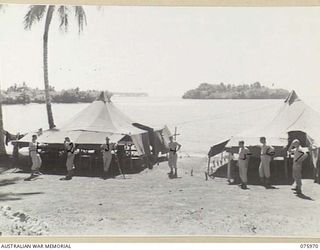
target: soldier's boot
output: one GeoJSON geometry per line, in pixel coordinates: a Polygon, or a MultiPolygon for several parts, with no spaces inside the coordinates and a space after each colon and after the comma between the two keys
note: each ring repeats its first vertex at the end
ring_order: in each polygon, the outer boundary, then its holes
{"type": "Polygon", "coordinates": [[[65,180],[71,180],[73,176],[73,170],[69,170],[65,178],[65,180]]]}
{"type": "Polygon", "coordinates": [[[270,178],[266,178],[265,184],[266,188],[270,188],[271,186],[270,182],[270,178]]]}
{"type": "Polygon", "coordinates": [[[174,172],[173,178],[177,178],[178,177],[177,174],[177,169],[175,169],[175,174],[174,172]]]}
{"type": "Polygon", "coordinates": [[[103,170],[101,177],[102,179],[106,179],[107,177],[107,172],[103,170]]]}
{"type": "Polygon", "coordinates": [[[302,193],[302,191],[300,187],[298,187],[296,191],[297,196],[298,195],[301,195],[302,193]]]}

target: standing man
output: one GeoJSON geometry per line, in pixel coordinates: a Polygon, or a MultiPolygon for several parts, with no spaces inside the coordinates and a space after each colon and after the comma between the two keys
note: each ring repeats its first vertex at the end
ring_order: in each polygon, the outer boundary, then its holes
{"type": "Polygon", "coordinates": [[[112,153],[111,151],[114,147],[114,145],[110,145],[110,141],[109,137],[106,137],[106,143],[101,145],[101,149],[103,158],[103,173],[102,178],[105,179],[106,179],[107,173],[109,170],[112,159],[112,153]]]}
{"type": "Polygon", "coordinates": [[[271,187],[270,186],[270,163],[272,159],[272,157],[275,153],[274,148],[271,146],[267,145],[265,136],[260,138],[261,146],[261,160],[259,168],[259,174],[261,182],[267,188],[271,187]]]}
{"type": "Polygon", "coordinates": [[[64,146],[67,153],[66,168],[67,166],[67,173],[66,177],[61,180],[71,180],[74,174],[74,170],[75,168],[74,164],[75,152],[76,148],[74,143],[73,143],[69,137],[65,137],[64,146]]]}
{"type": "Polygon", "coordinates": [[[296,139],[294,140],[293,140],[289,148],[289,152],[293,152],[294,156],[293,161],[293,166],[292,170],[293,178],[296,184],[296,188],[291,189],[296,191],[296,194],[301,195],[302,193],[301,187],[302,185],[302,180],[301,182],[302,176],[302,164],[304,160],[308,157],[307,153],[303,152],[303,151],[300,145],[300,141],[296,139]]]}
{"type": "Polygon", "coordinates": [[[181,146],[178,142],[174,141],[173,140],[173,136],[170,136],[169,139],[170,141],[168,145],[169,147],[169,153],[168,164],[170,168],[170,173],[168,173],[169,177],[172,178],[177,178],[177,159],[178,157],[177,152],[180,150],[181,146]],[[173,174],[173,167],[175,171],[173,174]]]}
{"type": "Polygon", "coordinates": [[[33,141],[29,142],[29,152],[31,159],[32,163],[31,170],[31,176],[25,180],[28,180],[39,175],[40,175],[39,169],[40,169],[42,162],[38,149],[39,144],[37,141],[37,135],[33,134],[35,135],[32,135],[32,140],[33,141]]]}
{"type": "Polygon", "coordinates": [[[247,189],[247,174],[248,168],[249,158],[251,154],[248,148],[244,146],[244,141],[239,141],[239,157],[238,161],[239,169],[239,174],[241,181],[241,188],[243,189],[247,189]]]}

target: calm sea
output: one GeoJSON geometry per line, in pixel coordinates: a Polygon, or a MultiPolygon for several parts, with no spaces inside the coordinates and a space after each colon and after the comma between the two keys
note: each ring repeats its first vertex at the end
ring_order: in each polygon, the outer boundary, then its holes
{"type": "MultiPolygon", "coordinates": [[[[206,155],[210,146],[227,138],[253,125],[262,123],[272,118],[284,100],[186,100],[176,97],[113,97],[112,100],[115,105],[135,121],[153,127],[161,127],[166,124],[172,132],[177,126],[177,141],[183,145],[182,153],[192,155],[206,155]]],[[[12,133],[23,133],[36,130],[40,128],[47,129],[47,118],[45,104],[29,104],[27,105],[6,105],[3,107],[4,123],[5,129],[12,133]]],[[[90,104],[53,104],[53,111],[56,127],[90,104]]],[[[320,99],[309,99],[307,103],[320,113],[320,99]]]]}

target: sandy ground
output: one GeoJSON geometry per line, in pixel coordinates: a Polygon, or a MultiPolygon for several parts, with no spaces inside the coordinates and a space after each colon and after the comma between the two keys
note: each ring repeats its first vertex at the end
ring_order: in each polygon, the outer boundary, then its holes
{"type": "Polygon", "coordinates": [[[250,185],[248,190],[242,190],[236,185],[227,185],[226,179],[216,178],[205,182],[204,173],[206,166],[206,158],[184,158],[179,160],[180,179],[168,179],[167,175],[168,169],[166,161],[151,170],[147,169],[139,174],[129,175],[124,179],[120,176],[114,179],[103,180],[98,178],[86,177],[75,177],[70,181],[59,181],[60,176],[44,175],[30,182],[22,181],[28,174],[14,173],[10,170],[3,172],[0,176],[0,230],[3,235],[230,235],[293,236],[320,236],[319,220],[320,216],[320,185],[314,184],[312,180],[303,180],[303,190],[306,196],[302,197],[297,197],[288,185],[279,185],[272,189],[250,185]],[[193,177],[190,173],[193,168],[193,177]]]}

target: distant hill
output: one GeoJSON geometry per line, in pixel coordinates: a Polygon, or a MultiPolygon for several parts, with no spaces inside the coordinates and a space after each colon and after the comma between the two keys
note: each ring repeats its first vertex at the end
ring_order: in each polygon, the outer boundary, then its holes
{"type": "MultiPolygon", "coordinates": [[[[36,88],[31,88],[24,83],[18,86],[16,84],[1,92],[3,104],[17,104],[40,103],[45,103],[45,94],[43,90],[36,88]]],[[[99,95],[101,91],[95,90],[80,90],[79,88],[69,89],[58,91],[51,87],[50,92],[51,98],[53,103],[89,103],[95,100],[99,95]]],[[[136,93],[110,92],[110,96],[131,97],[136,97],[147,96],[147,93],[136,93]]]]}
{"type": "Polygon", "coordinates": [[[269,88],[260,84],[261,83],[257,82],[252,84],[234,85],[221,83],[219,84],[213,84],[203,83],[199,85],[196,89],[189,90],[184,94],[182,98],[187,99],[284,99],[289,93],[289,91],[284,89],[277,89],[269,88]]]}

